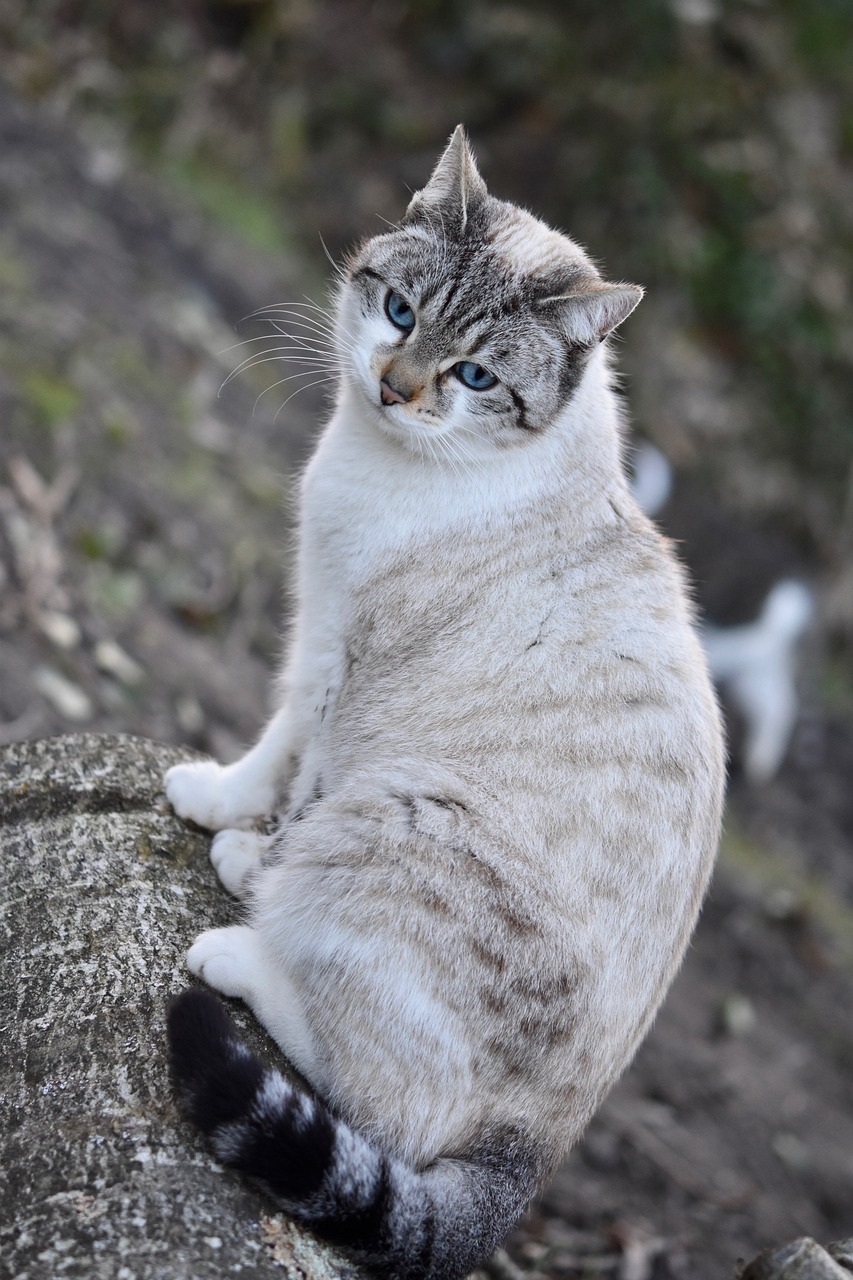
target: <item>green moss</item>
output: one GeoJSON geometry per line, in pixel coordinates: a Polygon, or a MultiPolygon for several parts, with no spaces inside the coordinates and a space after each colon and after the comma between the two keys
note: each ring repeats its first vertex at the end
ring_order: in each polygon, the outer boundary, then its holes
{"type": "Polygon", "coordinates": [[[850,80],[853,66],[853,0],[794,0],[781,0],[780,5],[792,25],[797,51],[808,69],[822,76],[850,80]]]}
{"type": "Polygon", "coordinates": [[[116,414],[110,414],[104,420],[104,433],[106,440],[115,445],[122,446],[128,443],[134,437],[136,427],[125,418],[116,414]]]}
{"type": "Polygon", "coordinates": [[[268,251],[281,252],[287,247],[287,238],[281,213],[277,210],[272,200],[260,191],[252,189],[226,173],[222,169],[198,157],[186,156],[167,162],[163,167],[164,174],[172,183],[191,196],[207,215],[258,248],[268,251]]]}
{"type": "Polygon", "coordinates": [[[88,559],[95,561],[108,558],[111,550],[109,541],[99,529],[88,527],[77,531],[74,540],[75,547],[88,559]]]}
{"type": "Polygon", "coordinates": [[[95,607],[102,611],[117,625],[126,621],[139,610],[146,594],[143,579],[138,573],[131,571],[115,571],[107,567],[106,563],[100,562],[93,569],[90,580],[90,594],[94,597],[95,607]]]}
{"type": "Polygon", "coordinates": [[[842,655],[833,655],[824,663],[823,670],[822,694],[827,705],[833,711],[853,717],[853,673],[849,661],[845,661],[842,655]]]}
{"type": "Polygon", "coordinates": [[[23,386],[25,397],[44,425],[53,428],[73,416],[81,401],[81,393],[67,380],[52,372],[41,370],[33,370],[24,377],[23,386]]]}
{"type": "Polygon", "coordinates": [[[29,269],[20,259],[17,255],[4,249],[0,254],[0,289],[5,294],[27,295],[34,291],[34,286],[29,269]]]}
{"type": "Polygon", "coordinates": [[[799,864],[784,848],[773,848],[758,842],[732,826],[731,821],[721,843],[720,860],[722,870],[765,902],[780,891],[790,895],[792,901],[824,931],[830,941],[836,958],[844,966],[853,970],[853,906],[844,901],[820,875],[799,864]]]}
{"type": "Polygon", "coordinates": [[[214,461],[205,451],[199,448],[192,451],[190,455],[179,461],[173,460],[168,472],[163,478],[163,483],[168,487],[168,491],[183,504],[190,506],[196,504],[211,511],[214,502],[221,494],[222,485],[219,479],[214,461]]]}
{"type": "Polygon", "coordinates": [[[119,341],[112,350],[109,373],[112,379],[120,387],[125,394],[138,393],[147,400],[161,403],[165,400],[171,404],[176,394],[174,389],[164,382],[162,369],[152,364],[142,346],[126,341],[119,341]]]}
{"type": "Polygon", "coordinates": [[[241,486],[254,502],[277,509],[284,506],[285,483],[283,478],[268,468],[255,464],[245,463],[239,467],[238,475],[241,486]]]}

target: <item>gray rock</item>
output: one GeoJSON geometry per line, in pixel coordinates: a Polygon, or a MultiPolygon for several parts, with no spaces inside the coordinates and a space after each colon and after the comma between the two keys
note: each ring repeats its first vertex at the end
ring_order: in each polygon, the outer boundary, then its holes
{"type": "Polygon", "coordinates": [[[738,1272],[738,1280],[849,1280],[849,1271],[831,1256],[832,1252],[850,1245],[848,1241],[831,1247],[829,1253],[809,1237],[801,1237],[780,1246],[774,1246],[764,1251],[747,1266],[738,1272]]]}
{"type": "MultiPolygon", "coordinates": [[[[188,985],[182,955],[200,929],[234,921],[237,908],[219,886],[208,860],[208,838],[176,820],[160,790],[163,771],[187,753],[130,736],[83,735],[14,744],[0,750],[0,848],[3,1034],[0,1067],[0,1122],[6,1140],[0,1175],[0,1275],[11,1280],[52,1280],[63,1276],[115,1280],[210,1280],[233,1276],[357,1280],[356,1268],[283,1217],[268,1198],[217,1164],[197,1133],[179,1117],[172,1097],[165,1054],[164,1012],[169,995],[188,985]]],[[[232,1012],[255,1049],[283,1067],[282,1057],[239,1004],[232,1012]]]]}

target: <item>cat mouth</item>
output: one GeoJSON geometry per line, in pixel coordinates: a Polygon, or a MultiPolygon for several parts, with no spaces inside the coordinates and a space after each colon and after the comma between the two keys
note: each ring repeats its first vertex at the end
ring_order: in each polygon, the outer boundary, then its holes
{"type": "Polygon", "coordinates": [[[417,439],[432,439],[441,434],[440,424],[422,420],[421,416],[408,408],[407,404],[394,402],[387,404],[381,402],[378,406],[377,420],[379,427],[398,440],[407,437],[417,439]]]}

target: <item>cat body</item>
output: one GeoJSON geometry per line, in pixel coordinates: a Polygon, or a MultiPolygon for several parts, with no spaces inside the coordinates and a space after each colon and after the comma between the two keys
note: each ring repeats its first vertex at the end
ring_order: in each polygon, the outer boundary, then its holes
{"type": "Polygon", "coordinates": [[[250,1058],[221,1012],[197,992],[177,999],[169,1020],[180,1094],[222,1159],[264,1180],[293,1214],[349,1248],[379,1275],[461,1277],[491,1252],[568,1149],[637,1048],[682,957],[710,874],[719,830],[723,769],[719,722],[678,565],[631,496],[619,459],[619,415],[602,340],[635,306],[639,289],[605,285],[577,245],[487,194],[459,129],[426,188],[416,196],[401,227],[369,242],[354,256],[341,291],[336,338],[345,365],[335,412],[303,477],[296,615],[277,711],[258,744],[236,765],[192,764],[169,771],[166,791],[180,814],[220,830],[211,853],[224,884],[246,899],[247,924],[202,934],[189,953],[190,968],[223,993],[243,997],[324,1101],[314,1101],[250,1058]],[[285,801],[287,813],[271,841],[256,835],[253,824],[285,801]]]}

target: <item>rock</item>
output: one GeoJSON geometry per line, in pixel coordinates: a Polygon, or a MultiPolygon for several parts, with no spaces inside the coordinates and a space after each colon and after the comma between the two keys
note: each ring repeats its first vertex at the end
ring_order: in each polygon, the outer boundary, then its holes
{"type": "MultiPolygon", "coordinates": [[[[160,784],[163,771],[187,754],[140,738],[82,735],[13,744],[0,750],[0,886],[4,1028],[0,1084],[0,1123],[7,1139],[0,1177],[0,1270],[10,1280],[59,1280],[205,1280],[236,1275],[316,1280],[359,1276],[354,1266],[286,1219],[263,1194],[217,1164],[197,1133],[180,1118],[172,1097],[165,1053],[164,1012],[169,995],[189,985],[182,958],[194,935],[203,928],[234,921],[236,907],[218,884],[208,858],[208,837],[178,822],[165,803],[160,784]]],[[[255,1049],[287,1071],[280,1054],[239,1004],[232,1012],[255,1049]]]]}
{"type": "MultiPolygon", "coordinates": [[[[850,1272],[810,1237],[802,1237],[781,1246],[775,1246],[764,1251],[739,1273],[738,1280],[849,1280],[850,1272]]],[[[829,1247],[834,1252],[843,1249],[851,1242],[829,1247]]]]}
{"type": "Polygon", "coordinates": [[[835,1261],[839,1263],[843,1269],[853,1272],[853,1238],[849,1238],[844,1240],[834,1242],[828,1245],[828,1251],[835,1261]]]}

